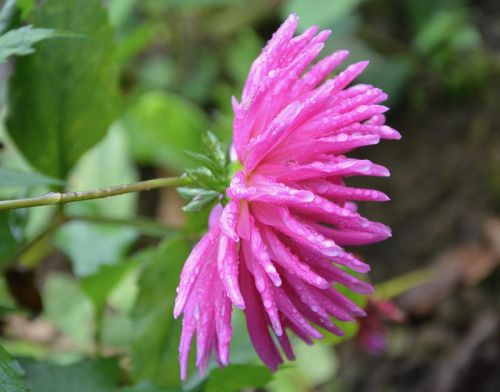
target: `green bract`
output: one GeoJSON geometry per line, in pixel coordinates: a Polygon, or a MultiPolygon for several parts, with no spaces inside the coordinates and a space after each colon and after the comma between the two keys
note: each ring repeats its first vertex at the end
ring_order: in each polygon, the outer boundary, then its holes
{"type": "Polygon", "coordinates": [[[178,193],[185,199],[189,201],[182,209],[187,212],[197,212],[210,205],[217,200],[222,200],[225,195],[225,191],[228,186],[233,171],[228,163],[227,155],[222,145],[216,136],[212,132],[208,131],[203,134],[202,138],[203,154],[187,151],[186,153],[204,165],[193,169],[187,169],[185,175],[191,179],[193,183],[193,187],[182,187],[178,188],[178,193]]]}

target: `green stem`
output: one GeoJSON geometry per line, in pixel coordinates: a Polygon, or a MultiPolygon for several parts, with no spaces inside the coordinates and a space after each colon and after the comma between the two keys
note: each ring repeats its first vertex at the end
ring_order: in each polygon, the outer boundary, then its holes
{"type": "Polygon", "coordinates": [[[0,267],[0,273],[6,269],[12,263],[16,260],[27,251],[44,239],[47,236],[57,229],[57,228],[68,220],[64,215],[57,214],[53,219],[50,224],[46,227],[39,233],[35,237],[24,244],[17,250],[13,256],[4,261],[0,267]]]}
{"type": "Polygon", "coordinates": [[[104,319],[105,305],[95,310],[95,328],[94,332],[95,348],[95,354],[96,358],[102,357],[103,341],[102,343],[103,323],[104,319]]]}
{"type": "Polygon", "coordinates": [[[437,273],[435,269],[431,267],[416,270],[396,277],[385,282],[375,285],[375,299],[384,300],[392,299],[400,295],[409,290],[427,283],[429,283],[436,279],[437,273]]]}
{"type": "Polygon", "coordinates": [[[95,223],[100,223],[113,225],[128,226],[132,227],[144,234],[156,237],[163,237],[171,235],[176,232],[176,228],[167,226],[150,219],[142,218],[120,218],[100,216],[90,216],[69,214],[65,216],[71,221],[81,221],[95,223]]]}
{"type": "Polygon", "coordinates": [[[0,201],[0,210],[7,210],[38,206],[64,204],[79,201],[104,198],[121,195],[129,193],[144,191],[170,186],[191,185],[191,179],[184,177],[170,177],[168,178],[159,178],[128,184],[120,185],[104,188],[86,191],[70,192],[65,193],[55,192],[51,192],[37,197],[0,201]]]}

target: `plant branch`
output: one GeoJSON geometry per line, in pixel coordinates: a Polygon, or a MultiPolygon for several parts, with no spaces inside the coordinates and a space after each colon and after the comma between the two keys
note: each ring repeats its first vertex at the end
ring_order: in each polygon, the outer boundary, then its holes
{"type": "Polygon", "coordinates": [[[417,270],[416,270],[396,277],[385,282],[375,285],[375,298],[381,300],[392,299],[411,289],[433,281],[437,276],[436,268],[429,267],[417,270]]]}
{"type": "Polygon", "coordinates": [[[86,191],[70,192],[65,193],[55,192],[51,192],[37,197],[9,200],[0,201],[0,210],[7,210],[30,207],[49,205],[64,204],[79,201],[104,198],[121,195],[129,193],[144,191],[170,186],[191,185],[191,180],[186,177],[168,177],[154,179],[128,184],[114,186],[86,191]]]}
{"type": "Polygon", "coordinates": [[[49,225],[42,230],[33,238],[27,242],[21,245],[21,247],[16,251],[14,255],[3,262],[0,268],[0,272],[6,269],[12,263],[22,255],[45,238],[47,236],[57,229],[60,226],[64,223],[69,219],[63,215],[57,214],[49,225]]]}
{"type": "Polygon", "coordinates": [[[128,226],[135,228],[140,232],[147,235],[158,237],[163,237],[171,235],[177,231],[178,229],[164,225],[151,219],[139,218],[120,218],[101,216],[97,216],[79,215],[69,214],[65,216],[71,221],[81,221],[95,223],[100,223],[113,225],[128,226]]]}

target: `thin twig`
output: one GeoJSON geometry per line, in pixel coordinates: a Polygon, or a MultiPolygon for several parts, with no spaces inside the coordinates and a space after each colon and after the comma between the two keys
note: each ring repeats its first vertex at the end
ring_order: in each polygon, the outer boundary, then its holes
{"type": "Polygon", "coordinates": [[[123,226],[129,226],[135,228],[143,234],[158,237],[163,237],[171,235],[178,230],[175,228],[164,225],[151,219],[141,218],[120,218],[101,216],[92,216],[68,214],[67,218],[72,221],[81,221],[95,223],[99,223],[123,226]]]}
{"type": "Polygon", "coordinates": [[[70,192],[65,193],[55,192],[51,192],[37,197],[9,200],[0,201],[0,210],[7,210],[37,206],[63,204],[79,201],[94,199],[104,198],[136,192],[146,191],[163,187],[172,186],[188,185],[191,184],[191,179],[184,177],[171,177],[167,178],[159,178],[128,184],[120,185],[104,188],[86,191],[70,192]]]}
{"type": "Polygon", "coordinates": [[[64,223],[68,221],[68,218],[63,215],[57,214],[50,223],[33,238],[22,245],[13,255],[3,262],[1,270],[4,270],[27,251],[37,244],[54,231],[60,226],[64,223]]]}

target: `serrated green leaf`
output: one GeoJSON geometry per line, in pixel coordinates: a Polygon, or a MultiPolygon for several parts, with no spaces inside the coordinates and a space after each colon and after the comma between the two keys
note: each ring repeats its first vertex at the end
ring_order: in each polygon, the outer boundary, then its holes
{"type": "Polygon", "coordinates": [[[47,363],[37,362],[29,360],[22,361],[22,364],[26,371],[26,379],[31,392],[110,392],[116,390],[119,376],[119,370],[118,363],[116,358],[105,358],[107,359],[88,360],[69,366],[59,366],[47,363]]]}
{"type": "Polygon", "coordinates": [[[211,203],[216,200],[219,194],[218,192],[210,190],[203,190],[195,195],[190,202],[186,205],[182,207],[183,211],[188,212],[198,212],[200,211],[211,203]]]}
{"type": "Polygon", "coordinates": [[[150,252],[144,260],[143,267],[139,280],[139,292],[136,304],[132,313],[136,335],[132,351],[133,376],[136,381],[149,380],[160,386],[179,386],[180,383],[177,346],[180,332],[180,320],[175,321],[172,314],[174,300],[180,272],[183,264],[191,249],[190,244],[179,238],[172,238],[162,243],[155,252],[150,252]]]}
{"type": "Polygon", "coordinates": [[[65,183],[60,180],[56,179],[39,174],[35,172],[24,172],[13,169],[4,168],[0,168],[0,187],[28,187],[40,185],[61,185],[65,183]]]}
{"type": "Polygon", "coordinates": [[[180,187],[179,188],[178,186],[177,190],[181,197],[182,197],[187,200],[191,200],[193,198],[199,193],[205,191],[205,189],[201,188],[180,187]]]}
{"type": "Polygon", "coordinates": [[[210,131],[206,131],[202,136],[202,143],[204,150],[210,159],[211,158],[220,168],[225,169],[227,162],[227,156],[219,139],[210,131]]]}
{"type": "Polygon", "coordinates": [[[217,178],[214,175],[208,168],[204,167],[198,167],[199,168],[185,170],[189,178],[191,178],[196,185],[208,189],[216,190],[220,192],[224,192],[225,188],[225,184],[223,183],[217,178]]]}
{"type": "Polygon", "coordinates": [[[108,127],[115,115],[117,104],[117,76],[113,58],[113,33],[107,22],[107,15],[100,0],[47,0],[35,11],[33,22],[37,27],[69,31],[90,37],[88,39],[47,41],[39,43],[35,54],[17,59],[15,72],[10,81],[9,94],[10,113],[7,122],[9,133],[16,144],[32,165],[45,174],[63,179],[83,153],[105,136],[108,127]]]}
{"type": "Polygon", "coordinates": [[[208,379],[205,391],[208,392],[237,392],[245,388],[260,388],[267,384],[272,378],[272,374],[270,370],[263,366],[245,365],[232,365],[225,368],[219,368],[212,370],[208,379]]]}
{"type": "Polygon", "coordinates": [[[212,172],[216,176],[221,180],[223,180],[224,179],[223,174],[223,168],[218,165],[215,161],[206,155],[187,150],[186,149],[185,153],[190,156],[197,160],[197,161],[201,163],[212,172]]]}
{"type": "Polygon", "coordinates": [[[36,50],[32,46],[39,42],[50,38],[63,37],[75,37],[77,36],[66,33],[59,32],[53,29],[41,28],[36,28],[30,25],[14,29],[0,36],[0,64],[4,62],[9,56],[16,55],[27,55],[32,53],[36,50]]]}
{"type": "Polygon", "coordinates": [[[29,390],[23,379],[24,371],[16,360],[6,351],[0,345],[0,392],[29,392],[29,390]]]}

